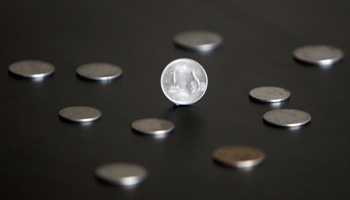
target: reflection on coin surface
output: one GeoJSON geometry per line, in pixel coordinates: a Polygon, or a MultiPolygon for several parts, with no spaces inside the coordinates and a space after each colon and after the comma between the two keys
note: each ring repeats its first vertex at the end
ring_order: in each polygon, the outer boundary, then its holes
{"type": "Polygon", "coordinates": [[[181,58],[174,61],[167,65],[164,70],[161,76],[161,87],[166,97],[171,101],[177,105],[187,105],[192,104],[198,101],[205,94],[208,84],[208,78],[206,73],[203,67],[197,62],[193,60],[185,58],[181,58]]]}
{"type": "Polygon", "coordinates": [[[25,60],[27,61],[22,61],[16,62],[10,65],[9,67],[9,71],[16,75],[28,78],[40,78],[51,75],[54,71],[55,69],[53,65],[49,63],[41,61],[31,60],[25,60]]]}
{"type": "Polygon", "coordinates": [[[111,64],[105,63],[88,63],[90,64],[85,64],[78,67],[77,70],[77,74],[84,78],[90,79],[93,80],[109,80],[114,79],[118,77],[122,74],[122,69],[119,67],[111,64]]]}
{"type": "Polygon", "coordinates": [[[258,101],[270,103],[279,102],[287,100],[290,97],[291,93],[287,90],[282,88],[266,86],[267,87],[259,87],[254,89],[249,92],[250,97],[258,101]]]}
{"type": "Polygon", "coordinates": [[[100,166],[95,169],[95,176],[103,180],[115,185],[128,186],[137,184],[143,181],[148,177],[148,173],[146,169],[141,166],[135,164],[129,163],[125,163],[119,162],[121,163],[110,163],[104,164],[100,166]]]}
{"type": "Polygon", "coordinates": [[[303,125],[311,121],[311,116],[310,114],[303,111],[292,109],[277,109],[268,112],[263,115],[263,119],[267,122],[271,124],[283,127],[294,127],[303,125]]]}
{"type": "Polygon", "coordinates": [[[59,111],[59,114],[61,117],[70,121],[77,122],[88,122],[96,120],[101,117],[101,112],[95,108],[82,106],[71,106],[73,107],[68,107],[63,109],[59,111]]]}
{"type": "Polygon", "coordinates": [[[224,165],[239,168],[251,167],[260,164],[265,158],[265,153],[261,150],[257,148],[248,146],[242,146],[239,145],[235,146],[227,146],[221,147],[215,150],[212,155],[214,160],[224,165]]]}
{"type": "Polygon", "coordinates": [[[223,40],[222,36],[216,33],[207,31],[185,31],[187,32],[182,32],[178,34],[174,37],[174,43],[179,46],[190,50],[201,51],[209,51],[214,49],[218,47],[222,44],[223,40]]]}
{"type": "Polygon", "coordinates": [[[131,125],[133,129],[141,133],[151,135],[155,135],[166,134],[170,132],[174,129],[174,124],[171,122],[167,120],[154,118],[148,118],[146,119],[141,119],[134,122],[131,125]]]}
{"type": "Polygon", "coordinates": [[[344,55],[343,51],[335,47],[324,45],[310,45],[308,46],[300,47],[293,52],[295,58],[299,60],[300,61],[305,62],[310,64],[323,65],[330,65],[335,63],[341,60],[344,56],[344,55]]]}

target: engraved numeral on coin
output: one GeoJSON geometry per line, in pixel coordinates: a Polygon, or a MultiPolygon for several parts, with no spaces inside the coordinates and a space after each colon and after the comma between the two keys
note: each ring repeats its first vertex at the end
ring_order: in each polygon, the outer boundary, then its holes
{"type": "Polygon", "coordinates": [[[191,93],[196,92],[200,90],[200,82],[198,78],[196,76],[193,70],[192,72],[193,80],[188,83],[187,86],[191,93]]]}
{"type": "Polygon", "coordinates": [[[173,74],[173,82],[175,85],[176,81],[176,71],[172,71],[171,74],[173,74]]]}

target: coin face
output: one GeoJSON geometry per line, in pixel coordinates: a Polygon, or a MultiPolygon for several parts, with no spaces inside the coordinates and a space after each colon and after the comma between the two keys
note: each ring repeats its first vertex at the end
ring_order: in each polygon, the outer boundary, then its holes
{"type": "Polygon", "coordinates": [[[257,148],[248,146],[242,146],[238,145],[236,146],[227,146],[221,147],[215,150],[212,155],[213,159],[222,164],[228,166],[239,168],[252,167],[261,163],[265,158],[265,153],[261,150],[257,148]]]}
{"type": "Polygon", "coordinates": [[[174,43],[177,45],[186,49],[198,51],[209,51],[217,48],[223,43],[223,39],[222,36],[217,33],[206,31],[185,31],[187,32],[182,32],[178,34],[174,37],[174,43]]]}
{"type": "Polygon", "coordinates": [[[292,109],[277,109],[268,112],[263,115],[263,119],[267,122],[274,125],[284,127],[295,127],[303,125],[311,121],[311,116],[310,114],[303,111],[292,109]]]}
{"type": "Polygon", "coordinates": [[[79,106],[71,106],[73,107],[68,107],[63,109],[59,111],[59,115],[63,118],[70,121],[75,122],[88,122],[96,120],[100,118],[101,116],[101,112],[97,109],[91,107],[79,106]]]}
{"type": "Polygon", "coordinates": [[[267,86],[265,87],[259,87],[254,89],[249,92],[250,97],[258,101],[269,103],[279,102],[287,100],[290,96],[291,94],[287,89],[276,87],[267,86]]]}
{"type": "Polygon", "coordinates": [[[141,119],[134,122],[131,125],[133,129],[141,133],[149,135],[159,135],[166,134],[170,132],[174,129],[174,124],[171,122],[167,120],[154,118],[148,118],[146,119],[141,119]]]}
{"type": "Polygon", "coordinates": [[[85,64],[78,67],[77,70],[77,74],[84,78],[86,78],[92,80],[109,80],[117,78],[122,74],[122,69],[119,67],[111,64],[105,63],[88,63],[90,64],[85,64]]]}
{"type": "Polygon", "coordinates": [[[16,62],[10,65],[8,70],[12,73],[22,77],[31,78],[40,78],[51,75],[54,71],[55,69],[53,65],[49,63],[41,61],[31,60],[25,60],[27,61],[22,61],[16,62]]]}
{"type": "Polygon", "coordinates": [[[203,67],[197,62],[193,60],[185,58],[181,58],[174,61],[167,65],[164,70],[161,76],[161,87],[166,97],[176,105],[189,105],[194,103],[198,101],[205,94],[208,84],[208,80],[207,75],[203,67]]]}
{"type": "Polygon", "coordinates": [[[335,63],[343,59],[344,55],[343,51],[337,48],[332,46],[322,45],[310,45],[308,46],[300,47],[293,52],[294,57],[298,60],[304,62],[311,64],[320,65],[330,65],[335,63]]]}
{"type": "Polygon", "coordinates": [[[146,169],[143,167],[135,164],[129,163],[118,162],[116,163],[107,163],[100,166],[95,169],[95,175],[96,177],[115,185],[128,186],[137,184],[143,181],[148,177],[148,173],[146,169]]]}

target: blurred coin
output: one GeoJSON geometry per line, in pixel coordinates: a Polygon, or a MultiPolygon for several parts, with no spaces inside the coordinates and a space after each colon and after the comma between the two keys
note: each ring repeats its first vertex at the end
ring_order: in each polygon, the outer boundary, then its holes
{"type": "Polygon", "coordinates": [[[179,46],[190,50],[201,51],[209,51],[215,49],[220,46],[223,42],[223,40],[222,36],[217,33],[206,31],[185,31],[187,32],[182,32],[178,34],[174,37],[174,43],[179,46]]]}
{"type": "Polygon", "coordinates": [[[261,163],[265,158],[265,153],[261,150],[257,148],[248,146],[224,146],[215,150],[212,155],[214,160],[224,165],[239,168],[252,167],[261,163]]]}
{"type": "Polygon", "coordinates": [[[63,118],[70,121],[77,122],[88,122],[96,120],[100,118],[101,116],[101,112],[95,108],[82,106],[71,106],[73,107],[68,107],[63,109],[59,111],[59,115],[63,118]]]}
{"type": "Polygon", "coordinates": [[[279,102],[287,100],[290,97],[291,93],[287,90],[283,88],[267,86],[263,87],[260,87],[253,89],[249,92],[250,97],[258,101],[269,103],[279,102]]]}
{"type": "Polygon", "coordinates": [[[311,116],[310,114],[303,111],[292,109],[277,109],[268,112],[263,115],[263,119],[267,122],[271,124],[283,127],[294,127],[303,125],[311,121],[311,116]]]}
{"type": "Polygon", "coordinates": [[[295,58],[299,60],[300,61],[305,62],[310,64],[321,65],[330,65],[335,63],[343,59],[344,55],[343,51],[335,47],[324,45],[310,45],[308,46],[304,46],[297,49],[293,52],[295,58]]]}
{"type": "Polygon", "coordinates": [[[95,169],[95,176],[105,181],[115,185],[128,186],[137,184],[143,181],[148,177],[148,173],[146,169],[143,167],[135,164],[129,163],[118,162],[116,163],[110,163],[104,164],[100,166],[95,169]]]}
{"type": "Polygon", "coordinates": [[[170,132],[174,129],[174,124],[171,122],[167,120],[154,118],[148,118],[146,119],[141,119],[134,122],[131,125],[134,130],[144,134],[153,135],[157,135],[166,134],[170,132]]]}
{"type": "Polygon", "coordinates": [[[177,105],[187,105],[192,104],[200,100],[205,93],[208,85],[208,78],[206,73],[203,67],[197,62],[193,60],[185,58],[181,58],[173,61],[166,66],[161,76],[161,87],[166,97],[171,101],[177,105]]]}
{"type": "Polygon", "coordinates": [[[9,66],[9,71],[16,75],[28,78],[40,78],[48,76],[53,73],[55,69],[53,65],[49,63],[41,61],[31,60],[26,60],[24,61],[15,62],[9,66]]]}
{"type": "Polygon", "coordinates": [[[111,64],[105,63],[88,63],[90,64],[85,64],[78,67],[77,70],[77,74],[84,78],[90,79],[93,80],[109,80],[117,78],[122,74],[122,69],[119,67],[111,64]]]}

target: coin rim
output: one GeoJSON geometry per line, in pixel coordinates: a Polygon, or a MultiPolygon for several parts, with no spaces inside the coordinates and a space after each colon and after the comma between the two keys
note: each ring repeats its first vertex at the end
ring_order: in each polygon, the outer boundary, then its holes
{"type": "Polygon", "coordinates": [[[89,122],[94,121],[98,119],[102,116],[102,112],[99,110],[93,107],[83,106],[71,106],[64,108],[59,111],[59,116],[67,120],[74,122],[89,122]],[[65,116],[61,114],[62,111],[66,109],[73,108],[75,107],[81,107],[90,108],[94,109],[99,112],[99,115],[95,117],[91,118],[77,119],[72,119],[65,116]]]}
{"type": "Polygon", "coordinates": [[[270,124],[281,127],[298,127],[306,124],[310,122],[311,122],[311,114],[308,113],[304,111],[295,109],[275,109],[275,110],[271,110],[267,112],[263,115],[263,120],[269,123],[270,124]],[[307,121],[299,123],[289,124],[278,124],[267,120],[265,117],[268,113],[272,112],[276,112],[276,110],[295,110],[301,112],[302,112],[308,115],[309,117],[309,119],[307,121]]]}
{"type": "Polygon", "coordinates": [[[94,63],[88,63],[81,65],[77,67],[76,72],[79,76],[87,79],[100,81],[111,80],[115,79],[121,76],[123,72],[122,68],[116,65],[110,63],[106,63],[100,62],[102,63],[96,62],[92,62],[94,63]],[[84,75],[79,72],[79,69],[81,69],[85,67],[91,65],[95,65],[93,64],[104,65],[110,65],[114,67],[119,69],[120,71],[120,73],[116,74],[116,75],[100,77],[96,78],[87,76],[84,75]]]}
{"type": "Polygon", "coordinates": [[[274,103],[281,102],[285,101],[289,99],[291,95],[291,92],[288,90],[284,88],[272,86],[263,86],[255,88],[251,90],[250,89],[249,96],[255,100],[266,103],[274,103]],[[269,100],[260,99],[255,97],[251,94],[252,91],[260,88],[265,88],[267,87],[272,88],[276,88],[284,90],[288,92],[288,96],[284,98],[269,100]]]}
{"type": "Polygon", "coordinates": [[[344,53],[340,48],[334,46],[328,45],[304,45],[306,46],[302,46],[294,50],[293,53],[294,58],[300,61],[305,63],[317,65],[321,66],[325,66],[334,64],[339,62],[343,59],[345,54],[344,53]],[[298,53],[303,50],[311,47],[324,47],[333,48],[339,51],[340,52],[340,56],[339,57],[322,60],[313,61],[308,59],[305,59],[299,56],[298,53]]]}
{"type": "Polygon", "coordinates": [[[33,79],[37,78],[41,78],[46,77],[54,73],[55,72],[55,68],[54,65],[48,62],[37,60],[21,60],[23,61],[18,61],[11,64],[10,65],[8,68],[9,71],[14,74],[22,77],[29,78],[33,78],[33,79]],[[51,71],[44,73],[28,75],[22,73],[18,73],[11,68],[21,63],[25,63],[27,62],[36,62],[38,63],[47,65],[51,67],[52,68],[51,71]]]}
{"type": "Polygon", "coordinates": [[[195,51],[204,52],[215,50],[223,44],[223,39],[222,35],[216,32],[201,30],[190,30],[188,31],[183,31],[176,34],[173,38],[173,43],[176,45],[186,49],[195,51]],[[208,33],[217,35],[220,39],[218,42],[207,44],[205,44],[194,46],[189,45],[178,40],[178,37],[183,34],[187,33],[191,33],[189,32],[195,32],[208,33]]]}
{"type": "Polygon", "coordinates": [[[165,119],[155,118],[142,118],[144,119],[140,119],[135,121],[131,124],[132,129],[140,133],[148,135],[164,135],[169,133],[174,130],[175,126],[173,122],[170,121],[165,119]],[[135,123],[145,120],[150,120],[148,119],[153,119],[165,121],[169,122],[173,125],[172,126],[170,129],[157,131],[153,131],[149,132],[138,129],[134,126],[135,123]]]}

